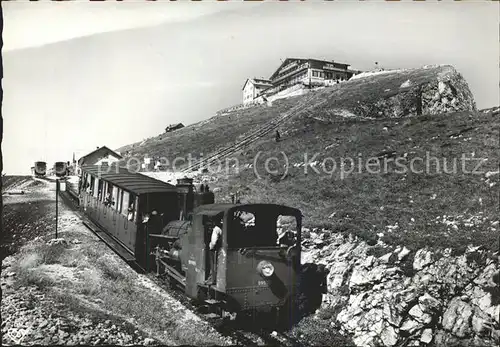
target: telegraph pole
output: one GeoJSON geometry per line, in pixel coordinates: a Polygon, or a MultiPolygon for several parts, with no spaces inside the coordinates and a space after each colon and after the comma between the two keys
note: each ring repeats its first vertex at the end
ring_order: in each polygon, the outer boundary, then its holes
{"type": "Polygon", "coordinates": [[[58,236],[58,197],[60,188],[60,184],[59,179],[56,179],[56,222],[55,237],[57,240],[58,236]]]}

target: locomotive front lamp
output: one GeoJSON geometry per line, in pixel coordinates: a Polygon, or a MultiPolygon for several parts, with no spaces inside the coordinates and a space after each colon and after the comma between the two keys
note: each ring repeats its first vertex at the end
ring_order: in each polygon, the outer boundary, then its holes
{"type": "Polygon", "coordinates": [[[274,271],[274,267],[270,262],[266,261],[260,261],[257,267],[258,272],[263,276],[266,277],[270,277],[273,275],[274,271]]]}

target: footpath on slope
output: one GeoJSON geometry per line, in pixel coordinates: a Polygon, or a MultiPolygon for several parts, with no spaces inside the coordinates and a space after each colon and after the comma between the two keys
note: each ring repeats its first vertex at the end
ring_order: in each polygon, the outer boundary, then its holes
{"type": "Polygon", "coordinates": [[[316,96],[315,92],[310,92],[301,103],[295,106],[290,110],[286,112],[277,119],[274,119],[256,129],[250,131],[243,135],[243,139],[236,143],[218,150],[206,158],[197,161],[180,172],[187,173],[200,169],[209,165],[216,161],[220,162],[222,160],[227,158],[248,146],[249,146],[265,136],[277,128],[292,117],[301,114],[314,107],[318,107],[327,101],[323,100],[316,104],[309,104],[316,96]]]}
{"type": "Polygon", "coordinates": [[[159,288],[145,276],[137,273],[130,268],[89,230],[82,224],[76,214],[60,201],[59,210],[58,239],[53,239],[55,235],[55,185],[46,181],[29,179],[24,185],[25,195],[4,196],[4,206],[6,213],[4,220],[10,243],[18,246],[10,248],[10,255],[2,259],[2,345],[22,344],[63,345],[86,344],[144,345],[160,343],[170,345],[227,345],[232,342],[221,336],[207,323],[159,288]]]}

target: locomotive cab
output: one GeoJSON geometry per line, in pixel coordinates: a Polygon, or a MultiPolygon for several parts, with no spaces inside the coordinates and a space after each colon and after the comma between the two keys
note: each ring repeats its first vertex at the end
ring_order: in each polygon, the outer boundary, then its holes
{"type": "Polygon", "coordinates": [[[235,312],[270,311],[274,309],[292,309],[297,302],[301,279],[300,249],[302,216],[299,210],[289,207],[271,204],[247,204],[243,205],[211,204],[195,209],[190,230],[186,233],[182,243],[185,254],[183,261],[186,272],[185,283],[185,291],[189,297],[201,300],[209,299],[224,303],[226,310],[235,312]],[[222,218],[222,233],[219,246],[214,250],[216,262],[215,281],[206,283],[211,274],[209,242],[211,238],[212,220],[222,218]]]}

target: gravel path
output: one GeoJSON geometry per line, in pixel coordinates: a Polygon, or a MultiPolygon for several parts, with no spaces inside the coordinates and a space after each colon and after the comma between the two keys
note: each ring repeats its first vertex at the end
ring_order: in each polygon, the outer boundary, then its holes
{"type": "Polygon", "coordinates": [[[160,344],[175,345],[228,345],[232,342],[215,331],[208,323],[186,308],[174,298],[162,291],[148,278],[135,272],[89,230],[82,224],[77,215],[60,201],[59,209],[58,240],[52,240],[55,235],[55,184],[41,180],[27,179],[13,187],[17,190],[23,190],[26,194],[4,196],[4,219],[6,247],[2,249],[2,345],[18,344],[27,345],[37,344],[64,345],[84,344],[89,345],[138,345],[160,344]]]}

